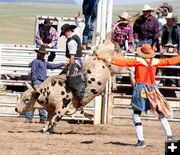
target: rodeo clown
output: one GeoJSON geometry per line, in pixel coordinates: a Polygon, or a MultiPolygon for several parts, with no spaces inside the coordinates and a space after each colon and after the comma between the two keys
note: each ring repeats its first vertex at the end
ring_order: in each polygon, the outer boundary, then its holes
{"type": "MultiPolygon", "coordinates": [[[[134,59],[130,59],[126,60],[126,59],[111,58],[110,56],[104,55],[98,55],[98,58],[115,65],[124,67],[125,66],[131,67],[134,66],[135,68],[135,80],[136,82],[135,87],[133,91],[132,98],[132,108],[134,113],[133,115],[133,119],[135,126],[136,133],[138,140],[137,144],[135,145],[138,147],[145,147],[144,137],[143,132],[143,128],[141,120],[141,115],[142,111],[146,111],[152,109],[151,101],[149,97],[147,97],[149,93],[145,93],[147,89],[151,91],[152,91],[156,90],[155,77],[156,71],[158,66],[166,66],[173,65],[179,63],[180,63],[180,56],[172,57],[174,58],[158,59],[154,58],[155,54],[155,53],[152,49],[151,45],[146,43],[142,45],[142,47],[137,48],[138,57],[134,59]]],[[[158,107],[156,102],[154,102],[155,104],[154,109],[165,131],[167,136],[167,140],[173,140],[171,128],[166,117],[167,115],[161,110],[158,107]]]]}
{"type": "MultiPolygon", "coordinates": [[[[79,38],[80,32],[80,23],[79,19],[80,13],[79,11],[76,16],[75,14],[75,21],[76,25],[64,24],[61,28],[61,32],[60,37],[63,36],[65,36],[67,40],[66,43],[66,57],[69,58],[69,61],[65,71],[63,73],[65,72],[67,76],[67,84],[68,86],[72,91],[75,95],[79,101],[79,104],[84,97],[85,87],[84,77],[81,71],[82,67],[83,67],[82,60],[82,50],[80,36],[79,38]]],[[[78,105],[81,107],[81,104],[78,105]]]]}

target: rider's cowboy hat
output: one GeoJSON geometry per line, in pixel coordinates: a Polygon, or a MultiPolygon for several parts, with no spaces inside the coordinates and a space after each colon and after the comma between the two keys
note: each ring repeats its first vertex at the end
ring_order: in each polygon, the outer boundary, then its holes
{"type": "Polygon", "coordinates": [[[44,26],[51,26],[52,24],[50,21],[50,19],[45,19],[44,22],[44,26]]]}
{"type": "Polygon", "coordinates": [[[146,4],[145,4],[143,9],[141,10],[144,11],[154,11],[154,7],[153,9],[150,5],[146,4]]]}
{"type": "Polygon", "coordinates": [[[45,47],[43,46],[42,46],[37,50],[36,48],[35,52],[40,53],[48,54],[47,53],[49,52],[47,52],[45,47]]]}
{"type": "Polygon", "coordinates": [[[60,38],[63,34],[64,35],[65,32],[71,30],[72,31],[78,26],[75,25],[65,24],[61,27],[61,31],[60,38]]]}
{"type": "Polygon", "coordinates": [[[141,46],[143,47],[138,47],[137,50],[138,55],[144,58],[151,58],[155,57],[155,51],[153,50],[152,49],[151,45],[146,43],[141,46]]]}

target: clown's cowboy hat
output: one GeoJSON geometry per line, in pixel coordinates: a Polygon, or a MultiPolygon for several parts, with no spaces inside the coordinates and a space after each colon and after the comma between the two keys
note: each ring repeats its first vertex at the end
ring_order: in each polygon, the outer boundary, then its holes
{"type": "Polygon", "coordinates": [[[45,47],[43,46],[41,46],[38,50],[34,50],[36,51],[34,52],[41,53],[47,54],[49,52],[47,52],[45,47]]]}
{"type": "Polygon", "coordinates": [[[143,47],[138,47],[137,50],[138,55],[144,58],[151,58],[155,57],[155,51],[153,50],[152,49],[151,45],[146,43],[141,46],[143,47]]]}
{"type": "Polygon", "coordinates": [[[63,34],[64,35],[65,32],[71,30],[72,31],[78,26],[75,25],[65,24],[61,27],[61,31],[60,38],[63,34]]]}

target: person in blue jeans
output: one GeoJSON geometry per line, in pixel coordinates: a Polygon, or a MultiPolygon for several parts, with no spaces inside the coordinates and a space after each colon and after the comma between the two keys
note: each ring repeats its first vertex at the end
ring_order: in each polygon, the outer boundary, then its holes
{"type": "Polygon", "coordinates": [[[85,19],[85,27],[83,33],[82,48],[85,49],[91,49],[91,44],[93,37],[94,30],[94,26],[97,15],[97,0],[84,0],[83,3],[82,9],[85,19]]]}
{"type": "MultiPolygon", "coordinates": [[[[40,50],[36,50],[37,54],[37,58],[32,61],[31,68],[31,82],[33,87],[36,88],[47,78],[47,69],[56,69],[60,68],[65,65],[62,63],[58,64],[54,64],[46,62],[44,58],[47,53],[44,46],[43,46],[38,49],[40,50]]],[[[46,113],[44,109],[38,109],[40,118],[40,123],[45,123],[47,118],[47,117],[46,113]]],[[[25,122],[27,123],[31,123],[32,122],[33,114],[34,116],[34,111],[30,111],[25,113],[26,118],[25,122]]]]}

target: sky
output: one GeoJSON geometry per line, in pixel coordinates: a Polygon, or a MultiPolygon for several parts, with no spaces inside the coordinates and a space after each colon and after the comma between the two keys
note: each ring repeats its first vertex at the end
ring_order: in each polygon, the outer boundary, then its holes
{"type": "MultiPolygon", "coordinates": [[[[127,4],[143,3],[154,2],[163,1],[161,0],[114,0],[114,4],[124,4],[122,5],[127,4]]],[[[83,0],[74,0],[78,3],[82,3],[83,0]]],[[[163,0],[165,1],[167,0],[163,0]]]]}

